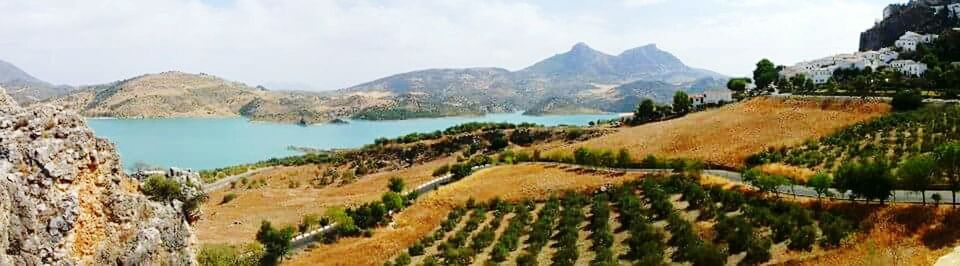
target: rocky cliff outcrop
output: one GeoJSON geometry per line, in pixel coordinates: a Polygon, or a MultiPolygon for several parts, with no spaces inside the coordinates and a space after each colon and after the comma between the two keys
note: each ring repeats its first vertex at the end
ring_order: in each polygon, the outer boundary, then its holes
{"type": "Polygon", "coordinates": [[[871,28],[860,34],[860,51],[877,50],[881,48],[894,46],[895,41],[908,31],[916,32],[926,34],[938,34],[950,28],[958,26],[958,22],[956,18],[950,17],[947,12],[936,12],[933,7],[958,2],[957,0],[927,0],[923,1],[912,1],[907,4],[893,4],[887,7],[885,11],[887,13],[884,19],[880,20],[871,28]]]}
{"type": "Polygon", "coordinates": [[[195,259],[191,250],[195,240],[180,208],[170,204],[153,201],[140,192],[139,182],[123,173],[113,145],[105,140],[96,138],[80,115],[49,105],[38,105],[27,108],[19,107],[0,87],[0,250],[0,265],[195,265],[195,259]]]}

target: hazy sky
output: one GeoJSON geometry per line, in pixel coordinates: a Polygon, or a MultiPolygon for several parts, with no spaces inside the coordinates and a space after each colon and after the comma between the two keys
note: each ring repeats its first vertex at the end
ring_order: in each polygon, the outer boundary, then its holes
{"type": "Polygon", "coordinates": [[[573,1],[545,0],[517,1],[443,0],[429,1],[407,0],[356,0],[352,1],[312,0],[0,0],[0,59],[14,63],[35,76],[54,83],[75,85],[103,83],[143,74],[171,70],[213,74],[251,84],[290,85],[305,89],[337,89],[397,73],[429,68],[493,66],[516,70],[568,49],[577,42],[584,42],[596,49],[612,54],[653,42],[690,65],[730,75],[747,75],[757,60],[765,56],[780,64],[792,64],[798,61],[857,49],[859,34],[880,18],[884,6],[897,0],[643,0],[573,1]]]}

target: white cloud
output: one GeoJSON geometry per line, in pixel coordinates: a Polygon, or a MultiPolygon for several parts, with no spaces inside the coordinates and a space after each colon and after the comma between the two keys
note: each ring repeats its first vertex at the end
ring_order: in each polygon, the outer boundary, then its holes
{"type": "Polygon", "coordinates": [[[327,0],[238,0],[229,4],[208,5],[198,0],[134,1],[94,0],[0,0],[0,55],[0,59],[11,61],[37,76],[57,83],[84,84],[108,82],[141,74],[173,69],[214,74],[254,84],[281,82],[289,84],[308,84],[317,89],[336,89],[392,74],[424,68],[490,66],[518,69],[565,50],[579,40],[610,53],[653,42],[693,65],[731,74],[746,74],[758,58],[766,56],[783,63],[834,52],[856,49],[857,33],[870,25],[883,6],[873,0],[820,0],[798,1],[776,0],[702,0],[698,1],[628,0],[616,4],[647,5],[643,8],[609,9],[593,2],[538,2],[446,0],[402,1],[376,0],[349,1],[327,0]],[[573,6],[558,11],[558,6],[573,6]]]}

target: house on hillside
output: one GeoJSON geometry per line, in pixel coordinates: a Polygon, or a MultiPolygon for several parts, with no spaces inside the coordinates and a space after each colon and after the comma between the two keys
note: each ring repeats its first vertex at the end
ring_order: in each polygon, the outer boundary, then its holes
{"type": "Polygon", "coordinates": [[[701,106],[705,104],[706,104],[706,99],[707,97],[705,93],[700,93],[696,94],[691,94],[689,97],[694,107],[701,106]]]}
{"type": "Polygon", "coordinates": [[[925,43],[930,43],[936,40],[940,36],[935,34],[920,34],[913,32],[908,31],[903,35],[895,42],[895,46],[905,51],[916,51],[917,45],[925,43]]]}
{"type": "Polygon", "coordinates": [[[816,84],[823,84],[828,82],[836,70],[841,69],[854,69],[863,70],[867,68],[876,69],[887,65],[898,57],[899,53],[890,48],[885,48],[875,51],[858,52],[850,54],[841,54],[814,60],[799,63],[793,66],[784,68],[781,72],[781,76],[785,78],[790,78],[801,74],[811,79],[816,84]]]}
{"type": "Polygon", "coordinates": [[[895,70],[904,74],[916,76],[922,76],[927,69],[927,65],[923,63],[912,61],[914,60],[898,60],[891,62],[890,67],[895,70]]]}

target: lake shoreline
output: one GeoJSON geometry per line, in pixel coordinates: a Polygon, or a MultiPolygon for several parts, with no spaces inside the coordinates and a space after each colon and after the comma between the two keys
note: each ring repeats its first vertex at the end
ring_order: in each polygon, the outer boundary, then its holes
{"type": "Polygon", "coordinates": [[[519,113],[498,113],[474,117],[423,118],[404,120],[381,121],[347,120],[349,124],[326,124],[303,126],[292,124],[251,121],[241,117],[229,118],[200,118],[110,119],[86,118],[88,123],[97,136],[110,140],[117,146],[124,168],[131,168],[134,164],[143,163],[160,167],[178,167],[198,170],[215,168],[303,154],[300,150],[289,150],[290,146],[320,150],[351,149],[373,143],[378,138],[393,138],[413,133],[423,133],[446,129],[452,126],[472,122],[536,123],[547,126],[564,125],[586,125],[591,122],[616,118],[618,114],[581,115],[525,116],[519,113]]]}

